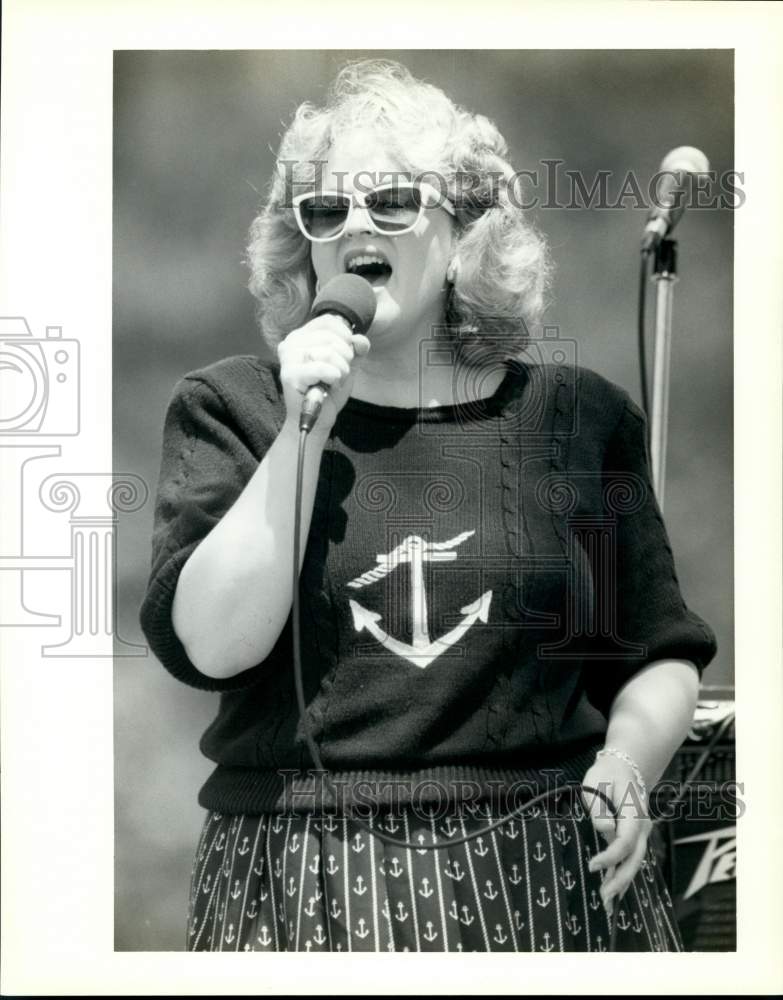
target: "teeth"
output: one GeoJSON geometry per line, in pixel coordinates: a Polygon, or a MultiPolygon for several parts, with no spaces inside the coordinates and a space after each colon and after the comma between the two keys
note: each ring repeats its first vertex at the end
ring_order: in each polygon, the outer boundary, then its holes
{"type": "Polygon", "coordinates": [[[362,266],[367,266],[375,264],[383,266],[389,266],[387,261],[383,258],[377,255],[359,255],[354,257],[347,263],[346,268],[349,272],[355,270],[362,266]]]}

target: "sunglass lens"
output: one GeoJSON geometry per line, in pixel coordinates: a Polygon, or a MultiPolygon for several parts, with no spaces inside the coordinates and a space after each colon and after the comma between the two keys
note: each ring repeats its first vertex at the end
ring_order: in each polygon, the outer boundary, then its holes
{"type": "Polygon", "coordinates": [[[367,194],[367,205],[377,227],[382,230],[391,234],[412,227],[419,218],[421,201],[419,192],[415,187],[406,188],[392,185],[386,188],[375,189],[367,194]]]}
{"type": "Polygon", "coordinates": [[[303,225],[308,235],[318,239],[322,239],[334,235],[344,226],[350,206],[349,198],[335,194],[315,194],[300,203],[300,213],[303,225]]]}

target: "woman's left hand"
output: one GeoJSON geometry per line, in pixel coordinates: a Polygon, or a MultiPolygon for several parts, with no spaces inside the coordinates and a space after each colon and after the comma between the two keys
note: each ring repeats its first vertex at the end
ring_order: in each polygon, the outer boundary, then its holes
{"type": "Polygon", "coordinates": [[[583,777],[583,784],[603,792],[613,804],[617,812],[616,824],[607,805],[602,799],[582,788],[582,797],[595,829],[609,843],[606,848],[593,856],[588,866],[590,872],[604,869],[606,873],[600,892],[605,907],[611,915],[614,899],[622,896],[639,870],[646,853],[648,839],[652,826],[645,803],[641,797],[632,769],[620,758],[608,755],[598,758],[583,777]]]}

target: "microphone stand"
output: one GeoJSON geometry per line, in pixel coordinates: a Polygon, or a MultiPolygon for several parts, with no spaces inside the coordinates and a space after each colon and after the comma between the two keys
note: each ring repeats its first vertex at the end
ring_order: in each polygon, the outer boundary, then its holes
{"type": "Polygon", "coordinates": [[[677,280],[676,241],[662,238],[655,248],[654,266],[652,279],[657,286],[651,415],[650,448],[654,491],[661,511],[663,510],[667,445],[673,288],[677,280]]]}

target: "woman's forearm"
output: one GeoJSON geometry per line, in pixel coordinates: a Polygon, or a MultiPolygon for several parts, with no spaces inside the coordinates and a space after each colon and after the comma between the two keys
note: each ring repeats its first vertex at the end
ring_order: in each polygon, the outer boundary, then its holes
{"type": "MultiPolygon", "coordinates": [[[[292,601],[292,566],[295,482],[299,431],[294,421],[287,421],[238,499],[193,552],[180,573],[172,609],[172,625],[195,667],[210,677],[227,678],[265,660],[279,637],[290,612],[292,601]]],[[[310,524],[325,435],[316,427],[308,441],[304,472],[302,504],[302,560],[310,524]]]]}
{"type": "Polygon", "coordinates": [[[684,740],[692,723],[698,698],[699,676],[694,664],[686,660],[659,660],[650,664],[630,679],[620,690],[612,703],[607,730],[606,745],[625,752],[638,764],[649,790],[659,781],[675,752],[684,740]]]}

